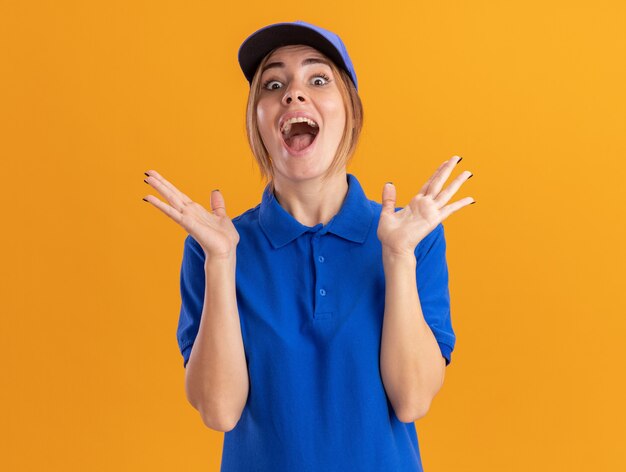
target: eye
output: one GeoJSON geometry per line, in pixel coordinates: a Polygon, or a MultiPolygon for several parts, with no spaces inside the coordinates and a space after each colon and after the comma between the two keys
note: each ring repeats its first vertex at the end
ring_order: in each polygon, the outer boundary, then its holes
{"type": "Polygon", "coordinates": [[[270,90],[274,90],[278,89],[282,87],[282,85],[279,81],[270,79],[263,84],[263,88],[270,90]]]}
{"type": "Polygon", "coordinates": [[[330,78],[327,75],[323,74],[317,74],[313,79],[313,84],[321,86],[325,85],[330,82],[330,78]]]}

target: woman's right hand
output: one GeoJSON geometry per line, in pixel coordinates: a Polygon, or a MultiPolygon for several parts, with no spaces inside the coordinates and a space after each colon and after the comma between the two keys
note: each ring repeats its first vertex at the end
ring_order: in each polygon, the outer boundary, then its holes
{"type": "Polygon", "coordinates": [[[227,258],[235,255],[237,245],[239,241],[239,235],[233,223],[226,213],[224,200],[219,190],[214,190],[211,194],[210,201],[212,212],[207,211],[204,207],[192,200],[154,170],[146,171],[147,178],[143,180],[150,185],[168,201],[169,205],[152,195],[147,195],[144,199],[158,208],[181,226],[201,245],[207,258],[227,258]]]}

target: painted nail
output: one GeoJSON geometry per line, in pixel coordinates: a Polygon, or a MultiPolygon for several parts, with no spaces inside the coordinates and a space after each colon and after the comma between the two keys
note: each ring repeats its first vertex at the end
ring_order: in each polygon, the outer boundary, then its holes
{"type": "Polygon", "coordinates": [[[458,155],[459,159],[456,164],[460,163],[463,158],[459,156],[458,155]]]}
{"type": "Polygon", "coordinates": [[[148,176],[150,175],[146,172],[143,173],[147,176],[148,176]]]}
{"type": "Polygon", "coordinates": [[[149,183],[144,179],[144,181],[147,185],[149,183]]]}
{"type": "Polygon", "coordinates": [[[142,198],[142,200],[146,201],[147,202],[149,201],[145,198],[142,198]]]}
{"type": "Polygon", "coordinates": [[[474,201],[469,204],[473,204],[477,202],[475,201],[474,201]]]}
{"type": "Polygon", "coordinates": [[[468,178],[468,179],[472,177],[473,175],[472,173],[468,178]]]}

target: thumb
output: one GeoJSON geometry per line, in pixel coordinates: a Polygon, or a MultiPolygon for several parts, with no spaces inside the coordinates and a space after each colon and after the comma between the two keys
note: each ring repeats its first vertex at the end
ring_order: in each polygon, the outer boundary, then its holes
{"type": "Polygon", "coordinates": [[[396,188],[392,182],[388,182],[383,186],[382,203],[383,206],[382,210],[383,212],[394,213],[395,211],[396,195],[396,188]]]}
{"type": "Polygon", "coordinates": [[[210,200],[212,212],[217,216],[225,216],[226,212],[224,198],[218,188],[212,191],[210,200]]]}

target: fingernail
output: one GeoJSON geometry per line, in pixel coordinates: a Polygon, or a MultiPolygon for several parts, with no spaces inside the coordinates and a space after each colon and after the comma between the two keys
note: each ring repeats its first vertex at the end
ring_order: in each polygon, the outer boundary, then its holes
{"type": "Polygon", "coordinates": [[[219,191],[219,189],[215,189],[213,190],[212,191],[212,192],[219,191]]]}
{"type": "Polygon", "coordinates": [[[146,201],[147,202],[149,201],[145,198],[142,198],[142,200],[146,201]]]}
{"type": "Polygon", "coordinates": [[[475,201],[474,201],[469,204],[473,204],[477,202],[475,201]]]}
{"type": "Polygon", "coordinates": [[[473,175],[472,173],[468,178],[468,179],[472,177],[473,175]]]}
{"type": "Polygon", "coordinates": [[[390,184],[393,185],[393,182],[386,182],[386,184],[390,184]]]}
{"type": "Polygon", "coordinates": [[[460,158],[459,159],[457,162],[457,165],[460,161],[461,163],[461,161],[463,158],[459,156],[456,156],[460,158]]]}
{"type": "Polygon", "coordinates": [[[143,173],[147,176],[148,176],[150,175],[146,172],[143,173]]]}
{"type": "Polygon", "coordinates": [[[144,181],[147,185],[149,183],[144,179],[144,181]]]}

